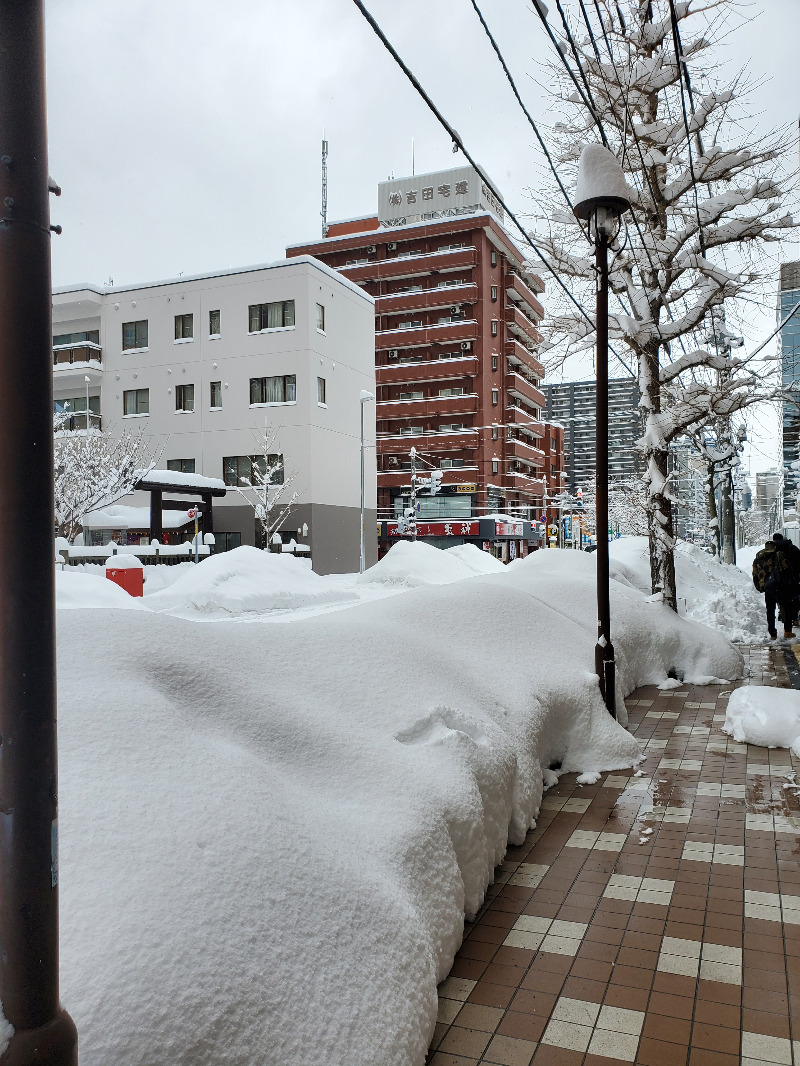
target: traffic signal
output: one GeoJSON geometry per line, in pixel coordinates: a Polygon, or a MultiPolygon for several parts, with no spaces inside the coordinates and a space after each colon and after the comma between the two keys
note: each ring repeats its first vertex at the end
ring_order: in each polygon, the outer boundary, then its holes
{"type": "Polygon", "coordinates": [[[441,489],[443,474],[444,473],[440,470],[435,469],[431,471],[430,478],[430,492],[432,496],[437,494],[437,492],[441,489]]]}

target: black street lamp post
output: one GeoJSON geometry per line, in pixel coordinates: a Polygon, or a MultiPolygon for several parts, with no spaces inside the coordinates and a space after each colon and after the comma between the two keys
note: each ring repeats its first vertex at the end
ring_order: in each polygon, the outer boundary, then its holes
{"type": "Polygon", "coordinates": [[[601,145],[593,144],[584,148],[580,158],[574,215],[588,224],[588,237],[595,244],[596,286],[596,516],[597,548],[596,552],[598,636],[595,652],[595,666],[603,699],[610,714],[616,718],[616,696],[614,651],[611,639],[609,582],[608,401],[608,247],[619,231],[621,215],[629,209],[631,192],[626,183],[622,169],[613,154],[601,145]]]}
{"type": "Polygon", "coordinates": [[[58,989],[58,889],[55,654],[52,357],[49,195],[45,109],[44,0],[1,0],[0,11],[0,367],[7,408],[0,423],[0,759],[0,998],[3,1014],[15,1030],[2,1055],[3,1066],[77,1066],[77,1037],[73,1021],[60,1007],[58,989]]]}

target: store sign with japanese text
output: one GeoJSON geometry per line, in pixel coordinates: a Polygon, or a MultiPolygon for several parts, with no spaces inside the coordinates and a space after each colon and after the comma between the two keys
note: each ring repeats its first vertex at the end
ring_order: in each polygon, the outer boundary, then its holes
{"type": "Polygon", "coordinates": [[[495,536],[522,537],[523,533],[523,522],[495,522],[495,536]]]}
{"type": "MultiPolygon", "coordinates": [[[[454,520],[450,521],[425,523],[417,521],[416,528],[418,537],[439,537],[460,536],[477,537],[479,533],[479,523],[475,521],[467,521],[454,520]]],[[[404,536],[404,534],[398,532],[397,523],[391,522],[386,524],[389,538],[404,536]]]]}

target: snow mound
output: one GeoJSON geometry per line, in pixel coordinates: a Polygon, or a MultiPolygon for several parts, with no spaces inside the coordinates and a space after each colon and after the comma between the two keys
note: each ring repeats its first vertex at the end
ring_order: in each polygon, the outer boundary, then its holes
{"type": "MultiPolygon", "coordinates": [[[[731,641],[747,644],[763,641],[765,630],[763,597],[753,587],[751,574],[738,567],[719,563],[715,558],[695,545],[679,541],[675,551],[676,580],[679,614],[722,632],[731,641]]],[[[648,543],[646,537],[625,537],[610,543],[610,575],[649,594],[650,578],[648,543]]]]}
{"type": "Polygon", "coordinates": [[[208,557],[182,574],[169,586],[148,596],[148,607],[153,610],[191,618],[217,619],[355,600],[355,594],[344,589],[332,587],[324,578],[316,574],[302,561],[291,556],[266,552],[250,546],[242,546],[227,552],[208,557]]]}
{"type": "Polygon", "coordinates": [[[501,572],[505,569],[504,564],[489,553],[482,550],[473,544],[462,544],[445,550],[448,555],[458,560],[474,574],[485,574],[501,572]]]}
{"type": "Polygon", "coordinates": [[[800,692],[765,686],[747,686],[736,689],[730,696],[723,730],[737,741],[770,748],[776,747],[789,748],[800,758],[800,692]]]}
{"type": "Polygon", "coordinates": [[[475,546],[465,545],[442,550],[420,541],[399,541],[391,547],[386,556],[359,577],[356,585],[373,584],[399,585],[412,588],[428,585],[443,585],[504,569],[503,565],[475,546]],[[486,561],[476,558],[482,555],[486,561]]]}
{"type": "MultiPolygon", "coordinates": [[[[639,765],[639,744],[603,707],[593,667],[596,621],[594,561],[580,552],[545,551],[493,574],[424,587],[281,626],[220,620],[214,626],[150,611],[113,614],[114,655],[98,654],[96,617],[86,611],[58,617],[62,930],[60,991],[81,1035],[81,1066],[305,1066],[311,1061],[338,1066],[422,1066],[437,1017],[437,983],[447,975],[463,935],[465,916],[474,916],[509,844],[520,844],[537,816],[548,766],[590,775],[639,765]]],[[[733,678],[741,671],[741,656],[722,636],[651,602],[628,585],[612,582],[612,613],[621,718],[625,692],[675,673],[733,678]]],[[[294,582],[294,560],[241,550],[211,558],[156,596],[164,597],[183,583],[201,604],[248,593],[260,604],[271,581],[294,582]]],[[[452,566],[464,566],[446,552],[437,553],[452,566]]]]}
{"type": "Polygon", "coordinates": [[[97,567],[99,575],[81,573],[75,573],[70,570],[56,570],[56,609],[111,608],[125,610],[147,610],[141,598],[132,597],[116,583],[106,578],[102,570],[97,567]]]}

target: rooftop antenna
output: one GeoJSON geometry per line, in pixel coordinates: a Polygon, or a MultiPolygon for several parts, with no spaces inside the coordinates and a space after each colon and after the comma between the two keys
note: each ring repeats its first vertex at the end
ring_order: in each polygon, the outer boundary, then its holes
{"type": "Polygon", "coordinates": [[[322,207],[321,211],[322,225],[322,237],[326,238],[328,233],[327,214],[327,168],[328,142],[325,138],[325,133],[323,127],[323,137],[321,147],[321,172],[322,178],[321,187],[322,207]]]}

